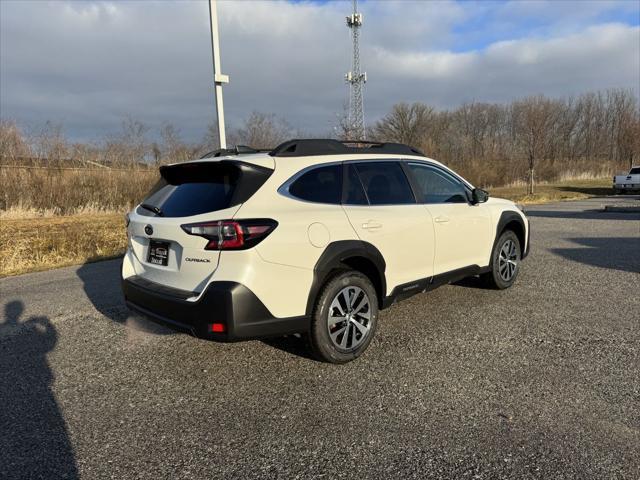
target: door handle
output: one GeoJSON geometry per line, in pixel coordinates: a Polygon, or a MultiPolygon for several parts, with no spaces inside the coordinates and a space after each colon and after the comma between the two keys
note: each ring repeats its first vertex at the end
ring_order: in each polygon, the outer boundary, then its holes
{"type": "Polygon", "coordinates": [[[446,223],[450,221],[450,218],[446,216],[439,216],[434,219],[436,223],[446,223]]]}
{"type": "Polygon", "coordinates": [[[363,229],[370,230],[378,229],[382,227],[382,224],[378,223],[379,222],[371,221],[371,220],[366,223],[363,223],[362,226],[363,229]]]}

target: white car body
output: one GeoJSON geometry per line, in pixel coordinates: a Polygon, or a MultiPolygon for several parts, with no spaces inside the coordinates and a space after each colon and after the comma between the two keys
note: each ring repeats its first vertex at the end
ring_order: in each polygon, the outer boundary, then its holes
{"type": "Polygon", "coordinates": [[[615,191],[623,193],[629,191],[640,190],[640,166],[635,166],[630,169],[627,175],[617,175],[613,177],[613,187],[615,191]]]}
{"type": "MultiPolygon", "coordinates": [[[[427,176],[441,173],[457,180],[471,194],[474,187],[441,163],[418,154],[369,153],[325,154],[298,156],[280,156],[266,153],[223,156],[190,162],[194,169],[236,162],[268,172],[267,180],[243,202],[223,209],[186,216],[163,217],[137,206],[128,215],[128,247],[123,264],[122,273],[125,295],[130,306],[150,316],[186,328],[196,335],[221,340],[232,340],[307,331],[319,291],[337,262],[368,274],[376,287],[378,308],[384,308],[397,300],[465,276],[486,272],[490,267],[495,242],[505,228],[517,230],[519,244],[518,260],[525,257],[529,248],[529,222],[521,210],[512,202],[494,197],[480,203],[427,203],[417,200],[409,204],[377,205],[349,204],[344,201],[346,188],[359,188],[354,180],[342,189],[341,203],[336,204],[308,201],[291,194],[288,188],[308,172],[319,175],[317,167],[332,167],[329,171],[342,172],[344,182],[368,167],[373,172],[384,163],[397,171],[394,161],[409,177],[408,168],[427,176]],[[208,240],[186,231],[200,231],[201,227],[183,227],[201,222],[268,218],[278,225],[253,247],[239,250],[205,250],[208,240]],[[215,288],[218,301],[224,303],[223,325],[214,332],[215,312],[199,326],[192,325],[202,313],[203,295],[215,288]],[[167,266],[150,263],[149,248],[151,239],[168,243],[167,266]],[[192,306],[195,313],[185,320],[180,312],[192,306]]],[[[385,187],[379,176],[370,179],[369,188],[376,181],[385,187]]]]}

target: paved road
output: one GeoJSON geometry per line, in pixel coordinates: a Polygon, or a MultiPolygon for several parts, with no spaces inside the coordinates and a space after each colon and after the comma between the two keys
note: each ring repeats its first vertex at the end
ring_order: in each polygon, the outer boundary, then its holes
{"type": "Polygon", "coordinates": [[[473,280],[445,287],[399,304],[382,313],[377,337],[363,358],[346,366],[323,365],[308,358],[300,340],[294,338],[218,345],[176,333],[127,314],[119,295],[117,260],[0,280],[0,292],[4,313],[0,323],[0,478],[381,478],[640,478],[640,215],[597,212],[610,198],[531,207],[533,250],[515,287],[503,292],[483,290],[473,280]]]}

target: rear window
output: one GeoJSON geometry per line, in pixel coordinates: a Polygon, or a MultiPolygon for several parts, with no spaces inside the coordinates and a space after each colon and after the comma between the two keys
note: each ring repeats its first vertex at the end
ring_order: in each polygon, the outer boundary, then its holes
{"type": "Polygon", "coordinates": [[[218,162],[187,163],[160,168],[162,177],[137,210],[142,215],[157,215],[167,217],[186,217],[225,209],[244,202],[259,189],[273,171],[265,168],[240,162],[224,161],[218,162]]]}
{"type": "Polygon", "coordinates": [[[640,167],[631,168],[631,169],[629,173],[630,175],[639,174],[640,174],[640,167]]]}
{"type": "Polygon", "coordinates": [[[290,185],[288,190],[291,195],[302,200],[313,202],[332,204],[340,204],[342,195],[342,164],[333,165],[315,168],[303,174],[290,185]]]}

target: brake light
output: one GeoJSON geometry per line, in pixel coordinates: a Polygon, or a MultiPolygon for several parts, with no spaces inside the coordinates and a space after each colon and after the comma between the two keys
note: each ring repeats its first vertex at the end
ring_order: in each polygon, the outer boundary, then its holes
{"type": "Polygon", "coordinates": [[[188,234],[202,237],[208,240],[205,250],[239,250],[251,248],[268,236],[277,227],[277,222],[270,219],[254,219],[250,220],[226,220],[210,222],[205,222],[181,225],[181,228],[188,234]]]}

